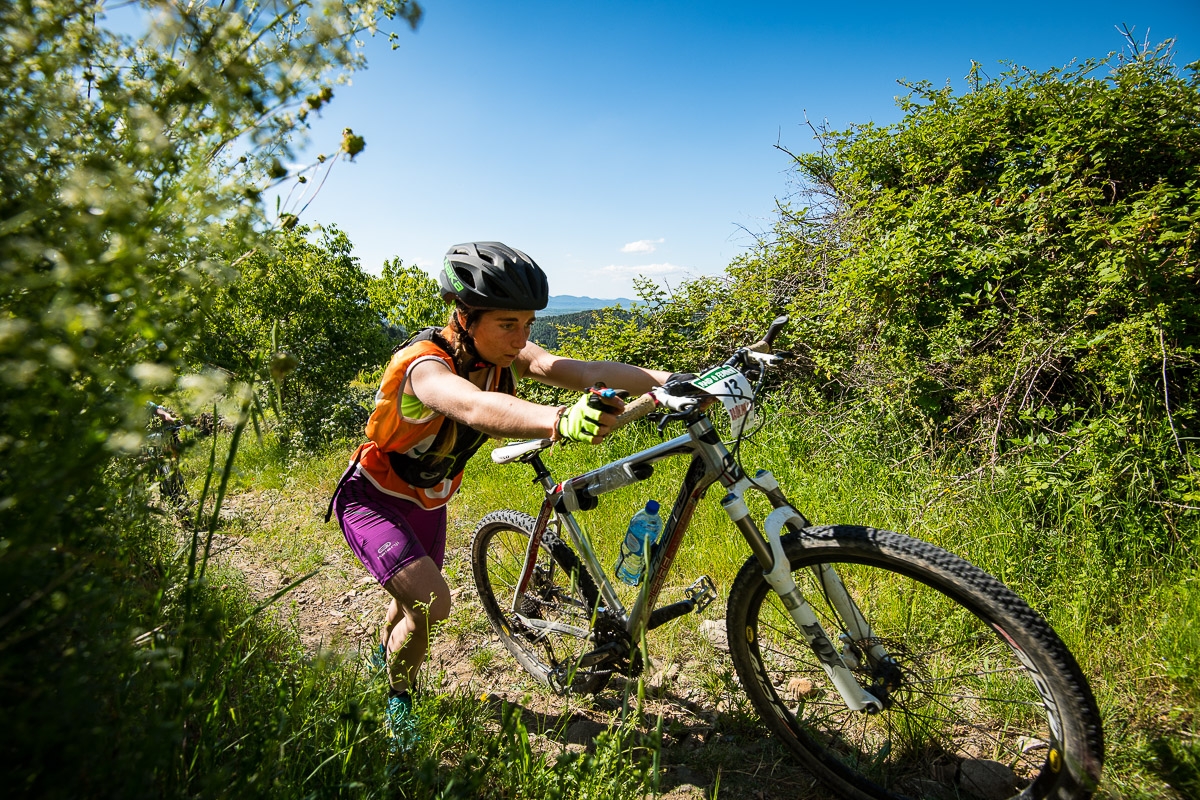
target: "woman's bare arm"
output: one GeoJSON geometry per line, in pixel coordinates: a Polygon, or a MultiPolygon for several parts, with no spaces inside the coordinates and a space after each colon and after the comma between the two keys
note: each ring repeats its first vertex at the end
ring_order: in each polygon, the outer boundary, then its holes
{"type": "MultiPolygon", "coordinates": [[[[501,438],[555,438],[554,428],[559,414],[557,407],[537,405],[503,393],[484,391],[469,381],[455,374],[442,362],[428,360],[417,364],[411,368],[409,384],[415,396],[428,408],[490,436],[501,438]]],[[[594,441],[599,441],[616,422],[616,414],[604,413],[600,419],[600,430],[594,441]]],[[[613,404],[619,414],[623,403],[614,400],[613,404]]]]}
{"type": "Polygon", "coordinates": [[[416,364],[410,371],[410,385],[413,393],[423,404],[434,411],[491,436],[521,438],[550,437],[557,414],[556,408],[537,405],[499,392],[485,392],[473,383],[453,373],[445,364],[431,360],[416,364]]]}
{"type": "Polygon", "coordinates": [[[515,363],[523,376],[554,386],[583,392],[598,383],[617,389],[624,389],[634,395],[639,395],[666,382],[670,373],[612,361],[584,361],[560,357],[550,353],[534,343],[528,342],[515,363]]]}

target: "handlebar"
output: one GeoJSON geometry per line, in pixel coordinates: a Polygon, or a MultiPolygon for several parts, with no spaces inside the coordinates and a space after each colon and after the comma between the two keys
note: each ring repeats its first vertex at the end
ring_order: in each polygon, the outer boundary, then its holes
{"type": "MultiPolygon", "coordinates": [[[[666,408],[675,413],[684,413],[695,410],[702,398],[687,394],[673,394],[669,389],[676,385],[687,386],[688,382],[655,388],[627,403],[610,432],[643,418],[659,408],[666,408]]],[[[772,343],[788,322],[788,316],[779,316],[773,320],[762,339],[750,345],[739,348],[724,364],[736,368],[748,364],[762,368],[781,359],[771,351],[772,343]]],[[[491,458],[497,463],[506,463],[516,460],[525,460],[551,445],[554,441],[549,438],[516,443],[495,449],[491,458]]]]}
{"type": "MultiPolygon", "coordinates": [[[[678,396],[666,391],[663,386],[650,391],[627,404],[624,411],[617,418],[613,431],[646,416],[657,408],[665,406],[675,412],[689,411],[697,405],[697,398],[689,396],[678,396]]],[[[728,366],[736,367],[747,362],[748,357],[763,366],[772,359],[770,355],[773,342],[790,320],[785,314],[774,318],[762,339],[750,345],[740,348],[724,363],[728,366]]]]}
{"type": "Polygon", "coordinates": [[[617,422],[613,429],[614,430],[639,419],[643,418],[653,411],[660,403],[656,399],[653,392],[648,392],[627,404],[624,411],[617,418],[617,422]]]}

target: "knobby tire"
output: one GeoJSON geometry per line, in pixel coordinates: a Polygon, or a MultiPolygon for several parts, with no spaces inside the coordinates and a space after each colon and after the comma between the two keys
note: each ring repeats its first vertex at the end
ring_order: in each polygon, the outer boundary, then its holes
{"type": "Polygon", "coordinates": [[[547,531],[541,543],[533,577],[518,607],[524,617],[566,624],[583,631],[584,636],[539,631],[526,626],[512,610],[514,596],[536,521],[529,515],[511,510],[488,513],[477,526],[472,539],[472,571],[482,606],[494,630],[509,651],[525,669],[557,692],[593,693],[603,688],[611,675],[611,670],[577,666],[579,657],[595,647],[587,635],[592,630],[599,594],[592,579],[580,565],[578,558],[568,545],[547,531]]]}
{"type": "Polygon", "coordinates": [[[877,714],[850,711],[829,682],[814,651],[800,635],[753,558],[741,569],[729,593],[727,628],[733,664],[758,714],[804,764],[845,797],[862,799],[995,797],[998,790],[1028,800],[1074,800],[1091,796],[1099,780],[1104,744],[1096,701],[1076,661],[1046,622],[1006,586],[962,559],[935,546],[896,533],[852,526],[806,528],[783,536],[784,551],[801,592],[811,604],[836,650],[851,656],[850,665],[865,688],[886,697],[887,709],[877,714]],[[813,566],[831,563],[872,628],[872,642],[853,642],[832,606],[813,566]],[[873,644],[881,644],[891,658],[875,665],[867,654],[873,644]]]}

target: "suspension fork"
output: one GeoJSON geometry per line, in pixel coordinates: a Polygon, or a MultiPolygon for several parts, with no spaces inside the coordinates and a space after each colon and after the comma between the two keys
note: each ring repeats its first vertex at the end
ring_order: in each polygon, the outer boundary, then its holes
{"type": "MultiPolygon", "coordinates": [[[[874,641],[875,636],[871,626],[850,595],[836,569],[828,563],[821,563],[810,568],[823,592],[839,615],[853,641],[857,643],[874,641]]],[[[774,509],[786,508],[794,510],[780,488],[778,482],[770,472],[760,469],[753,481],[767,497],[774,509]]],[[[868,646],[866,653],[876,665],[890,660],[890,655],[881,643],[868,646]]],[[[790,521],[784,524],[792,530],[797,531],[811,524],[801,513],[796,512],[800,524],[790,521]]]]}
{"type": "MultiPolygon", "coordinates": [[[[883,710],[884,705],[875,695],[863,688],[831,641],[812,608],[792,578],[790,565],[782,546],[781,533],[785,526],[800,529],[808,526],[808,521],[785,500],[775,478],[767,471],[758,471],[753,480],[743,477],[732,484],[721,505],[747,541],[763,569],[764,578],[780,598],[789,615],[815,654],[849,709],[874,713],[883,710]],[[743,494],[750,489],[762,491],[772,502],[774,509],[764,521],[765,535],[750,516],[743,494]]],[[[850,597],[836,572],[822,564],[818,576],[832,603],[857,641],[869,637],[869,625],[850,597]]]]}

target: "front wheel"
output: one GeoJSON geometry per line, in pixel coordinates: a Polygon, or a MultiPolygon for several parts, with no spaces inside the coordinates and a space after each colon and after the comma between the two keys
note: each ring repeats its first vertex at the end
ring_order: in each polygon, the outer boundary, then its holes
{"type": "Polygon", "coordinates": [[[753,558],[744,565],[731,588],[727,618],[731,658],[757,712],[808,767],[847,797],[871,799],[997,797],[1064,800],[1089,797],[1099,782],[1103,753],[1100,717],[1092,693],[1075,660],[1045,621],[1008,588],[967,562],[935,546],[895,533],[853,526],[812,527],[783,537],[784,551],[798,587],[812,607],[833,644],[863,686],[884,702],[885,709],[877,714],[849,711],[753,558]],[[835,589],[831,566],[872,631],[870,640],[858,640],[834,604],[835,589]]]}
{"type": "Polygon", "coordinates": [[[549,532],[543,537],[528,587],[514,604],[516,592],[536,520],[526,514],[514,511],[496,511],[485,516],[476,527],[472,543],[472,569],[481,604],[500,640],[524,668],[557,692],[593,693],[605,687],[612,670],[581,663],[581,656],[595,649],[593,632],[599,593],[589,575],[581,568],[575,552],[549,532]]]}

